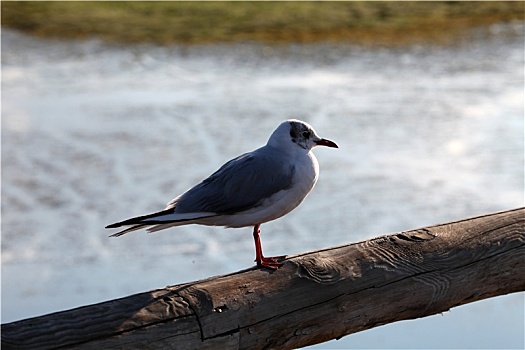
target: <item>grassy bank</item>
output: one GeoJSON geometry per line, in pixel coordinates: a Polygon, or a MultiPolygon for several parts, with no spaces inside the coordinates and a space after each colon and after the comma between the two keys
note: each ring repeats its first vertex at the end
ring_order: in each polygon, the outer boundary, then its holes
{"type": "Polygon", "coordinates": [[[8,2],[2,1],[2,26],[17,29],[33,35],[49,37],[78,38],[97,37],[110,42],[125,43],[151,42],[160,44],[218,42],[256,40],[273,42],[335,40],[366,44],[402,44],[416,42],[448,42],[469,28],[479,25],[512,20],[524,20],[524,2],[307,2],[8,2]]]}

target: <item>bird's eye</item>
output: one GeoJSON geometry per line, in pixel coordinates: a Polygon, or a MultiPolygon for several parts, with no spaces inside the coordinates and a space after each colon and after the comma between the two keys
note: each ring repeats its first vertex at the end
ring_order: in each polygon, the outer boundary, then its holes
{"type": "Polygon", "coordinates": [[[303,130],[302,135],[305,139],[308,139],[310,136],[310,132],[308,131],[304,131],[303,130]]]}

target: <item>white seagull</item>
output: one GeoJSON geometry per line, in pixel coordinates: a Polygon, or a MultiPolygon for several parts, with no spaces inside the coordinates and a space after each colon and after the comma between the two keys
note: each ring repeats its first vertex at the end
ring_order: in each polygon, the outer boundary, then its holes
{"type": "Polygon", "coordinates": [[[310,125],[302,121],[292,119],[281,123],[270,137],[266,145],[253,151],[239,156],[229,161],[209,177],[169,202],[165,210],[132,218],[106,226],[106,228],[131,227],[110,236],[117,237],[132,231],[148,227],[147,232],[154,232],[181,225],[196,224],[237,228],[254,226],[253,235],[255,242],[256,257],[255,261],[258,266],[275,270],[284,264],[278,261],[286,256],[263,257],[259,228],[261,224],[282,217],[297,207],[311,191],[318,179],[319,167],[317,160],[311,151],[316,146],[339,147],[332,141],[319,137],[310,125]]]}

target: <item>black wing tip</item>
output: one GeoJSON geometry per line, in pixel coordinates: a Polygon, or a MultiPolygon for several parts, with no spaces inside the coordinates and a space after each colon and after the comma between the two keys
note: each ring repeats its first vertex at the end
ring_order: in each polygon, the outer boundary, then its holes
{"type": "Polygon", "coordinates": [[[107,229],[120,227],[120,224],[116,223],[108,225],[104,228],[107,229]]]}
{"type": "MultiPolygon", "coordinates": [[[[121,227],[122,226],[118,223],[114,223],[106,226],[105,229],[109,229],[121,227]]],[[[122,235],[122,231],[121,231],[114,234],[107,236],[110,237],[120,237],[118,236],[122,235]]]]}
{"type": "Polygon", "coordinates": [[[168,208],[170,209],[165,209],[161,211],[153,213],[135,217],[108,225],[105,228],[107,229],[116,228],[124,226],[137,225],[143,224],[143,220],[153,218],[159,215],[173,213],[174,209],[172,208],[168,208]]]}

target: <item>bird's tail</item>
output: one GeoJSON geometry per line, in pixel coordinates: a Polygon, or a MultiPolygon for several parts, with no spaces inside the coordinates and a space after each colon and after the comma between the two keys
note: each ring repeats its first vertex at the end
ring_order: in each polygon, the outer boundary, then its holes
{"type": "MultiPolygon", "coordinates": [[[[150,225],[143,225],[139,224],[141,225],[136,225],[126,229],[118,232],[109,236],[110,237],[118,237],[125,234],[133,231],[138,230],[142,228],[148,227],[150,225]]],[[[107,227],[105,228],[110,228],[108,227],[107,227]]]]}
{"type": "Polygon", "coordinates": [[[109,237],[118,237],[127,233],[144,228],[149,227],[148,232],[156,232],[171,227],[195,223],[200,219],[217,215],[218,214],[205,212],[191,213],[175,213],[173,208],[169,208],[164,210],[146,215],[134,217],[123,221],[111,224],[105,227],[106,229],[115,228],[126,226],[132,226],[124,230],[111,235],[109,237]]]}

